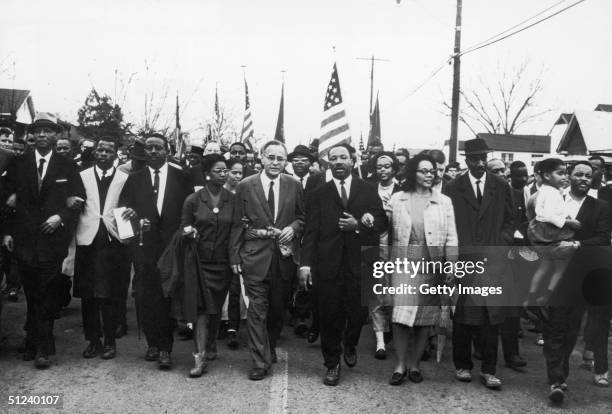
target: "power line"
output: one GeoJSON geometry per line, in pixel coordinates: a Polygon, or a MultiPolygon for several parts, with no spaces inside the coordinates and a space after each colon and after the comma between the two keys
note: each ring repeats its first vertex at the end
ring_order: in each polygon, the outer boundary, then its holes
{"type": "Polygon", "coordinates": [[[550,10],[563,3],[568,0],[561,0],[536,14],[526,19],[503,31],[480,42],[466,48],[465,49],[464,54],[471,50],[481,45],[499,37],[520,26],[532,20],[550,10]]]}
{"type": "Polygon", "coordinates": [[[552,14],[518,30],[510,33],[502,37],[492,41],[483,44],[470,50],[467,50],[461,53],[460,56],[467,54],[491,45],[506,39],[514,35],[522,32],[557,15],[586,1],[587,0],[580,0],[552,14]]]}

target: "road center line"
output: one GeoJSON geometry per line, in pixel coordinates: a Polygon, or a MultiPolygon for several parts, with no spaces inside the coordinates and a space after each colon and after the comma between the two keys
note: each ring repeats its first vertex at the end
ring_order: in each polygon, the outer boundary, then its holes
{"type": "Polygon", "coordinates": [[[278,361],[275,367],[270,384],[269,413],[272,414],[284,414],[288,413],[288,354],[283,348],[277,348],[277,353],[278,361]]]}

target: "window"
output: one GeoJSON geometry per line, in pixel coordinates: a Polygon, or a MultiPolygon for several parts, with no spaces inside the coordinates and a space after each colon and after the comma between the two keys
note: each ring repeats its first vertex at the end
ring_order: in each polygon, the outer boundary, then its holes
{"type": "Polygon", "coordinates": [[[513,162],[514,160],[514,153],[501,153],[501,158],[504,163],[508,164],[513,162]]]}

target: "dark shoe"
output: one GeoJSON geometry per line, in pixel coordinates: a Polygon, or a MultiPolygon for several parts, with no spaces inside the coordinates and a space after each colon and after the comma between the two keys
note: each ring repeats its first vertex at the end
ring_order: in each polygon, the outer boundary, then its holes
{"type": "Polygon", "coordinates": [[[389,384],[394,386],[401,385],[406,380],[407,376],[407,370],[402,373],[398,372],[394,372],[391,377],[389,381],[389,384]]]}
{"type": "Polygon", "coordinates": [[[17,302],[18,300],[18,294],[17,289],[13,288],[11,288],[8,293],[8,300],[12,302],[17,302]]]}
{"type": "Polygon", "coordinates": [[[564,399],[565,393],[561,387],[560,385],[551,385],[550,390],[549,396],[549,400],[553,403],[557,404],[561,404],[562,403],[564,399]]]}
{"type": "Polygon", "coordinates": [[[239,345],[239,343],[237,339],[237,332],[234,330],[228,330],[227,333],[227,345],[230,349],[234,350],[238,349],[239,345]]]}
{"type": "Polygon", "coordinates": [[[277,363],[278,361],[277,352],[276,354],[276,350],[273,346],[270,351],[271,353],[271,359],[272,363],[277,363]]]}
{"type": "Polygon", "coordinates": [[[324,378],[324,384],[330,386],[335,386],[339,383],[340,377],[341,368],[341,364],[339,363],[336,367],[328,369],[324,378]]]}
{"type": "Polygon", "coordinates": [[[514,369],[525,367],[527,365],[527,361],[522,358],[518,355],[513,355],[506,360],[506,367],[508,367],[514,369]]]}
{"type": "Polygon", "coordinates": [[[319,336],[319,332],[310,330],[312,331],[309,331],[307,338],[308,343],[311,344],[316,342],[319,336]]]}
{"type": "Polygon", "coordinates": [[[105,339],[104,346],[101,358],[106,360],[115,358],[116,354],[116,344],[114,339],[105,339]]]}
{"type": "Polygon", "coordinates": [[[159,349],[156,347],[149,347],[145,355],[145,360],[148,361],[152,361],[150,362],[156,361],[159,359],[160,353],[159,349]]]}
{"type": "Polygon", "coordinates": [[[36,368],[40,369],[44,369],[49,367],[50,365],[50,361],[47,354],[41,353],[42,352],[37,352],[34,364],[36,368]]]}
{"type": "Polygon", "coordinates": [[[420,371],[418,370],[409,370],[408,373],[408,377],[410,380],[411,381],[415,383],[419,383],[423,381],[423,377],[420,371]]]}
{"type": "Polygon", "coordinates": [[[33,361],[36,357],[36,351],[31,349],[25,349],[24,353],[23,351],[22,360],[25,361],[33,361]]]}
{"type": "Polygon", "coordinates": [[[170,357],[170,352],[166,351],[160,351],[159,355],[158,364],[160,369],[166,370],[171,369],[172,365],[171,356],[170,357]]]}
{"type": "Polygon", "coordinates": [[[260,368],[252,368],[251,372],[249,374],[249,379],[253,381],[258,381],[264,379],[268,373],[266,369],[260,368]]]}
{"type": "Polygon", "coordinates": [[[103,350],[102,344],[99,339],[94,341],[90,341],[88,345],[84,351],[83,350],[82,355],[83,357],[88,359],[93,358],[97,356],[102,353],[102,348],[103,350]]]}
{"type": "Polygon", "coordinates": [[[306,338],[308,334],[308,329],[307,325],[303,323],[299,323],[295,328],[294,330],[294,334],[298,337],[302,338],[306,338]]]}
{"type": "Polygon", "coordinates": [[[357,356],[355,347],[346,347],[344,350],[343,358],[347,366],[352,368],[356,365],[357,361],[357,356]]]}
{"type": "Polygon", "coordinates": [[[127,335],[127,324],[123,323],[119,324],[118,325],[115,334],[115,339],[118,339],[126,335],[127,335]]]}
{"type": "Polygon", "coordinates": [[[384,348],[381,348],[377,349],[374,356],[376,357],[374,358],[381,360],[385,360],[386,358],[386,351],[384,348]]]}
{"type": "Polygon", "coordinates": [[[192,340],[194,335],[194,331],[187,326],[184,326],[178,330],[178,334],[181,338],[180,339],[184,341],[188,340],[192,340]]]}

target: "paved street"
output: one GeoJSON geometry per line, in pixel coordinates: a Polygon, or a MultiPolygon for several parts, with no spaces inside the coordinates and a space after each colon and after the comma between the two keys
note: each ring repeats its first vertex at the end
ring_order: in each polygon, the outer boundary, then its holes
{"type": "Polygon", "coordinates": [[[592,385],[592,374],[580,368],[580,354],[575,352],[572,362],[568,396],[562,410],[548,405],[542,349],[534,345],[534,333],[528,333],[522,341],[523,355],[528,359],[528,367],[522,374],[500,366],[497,372],[504,382],[502,391],[489,391],[476,381],[468,384],[456,382],[448,345],[439,368],[434,361],[423,363],[424,382],[417,384],[407,382],[398,387],[390,387],[387,382],[393,368],[393,360],[379,361],[373,358],[374,339],[369,326],[365,326],[358,351],[359,361],[355,368],[342,367],[342,379],[339,387],[327,387],[322,384],[324,369],[318,343],[309,346],[304,339],[295,338],[291,330],[286,328],[273,375],[260,382],[247,380],[249,365],[245,333],[241,331],[241,349],[233,352],[219,342],[219,359],[209,364],[209,372],[199,379],[188,379],[188,371],[192,364],[191,342],[178,341],[173,352],[174,368],[169,372],[159,371],[155,363],[145,362],[143,356],[146,349],[144,338],[138,340],[134,318],[133,303],[130,303],[130,329],[128,335],[118,341],[118,357],[110,362],[101,359],[85,360],[79,355],[86,345],[80,325],[80,301],[75,299],[55,326],[58,354],[51,368],[44,371],[35,370],[30,362],[26,363],[20,360],[17,348],[22,338],[25,305],[21,296],[18,303],[3,303],[3,341],[0,347],[0,413],[53,412],[47,408],[39,411],[20,408],[8,408],[6,394],[63,393],[63,412],[74,413],[120,412],[125,413],[231,412],[242,413],[358,413],[608,413],[612,412],[612,389],[601,389],[592,385]]]}

